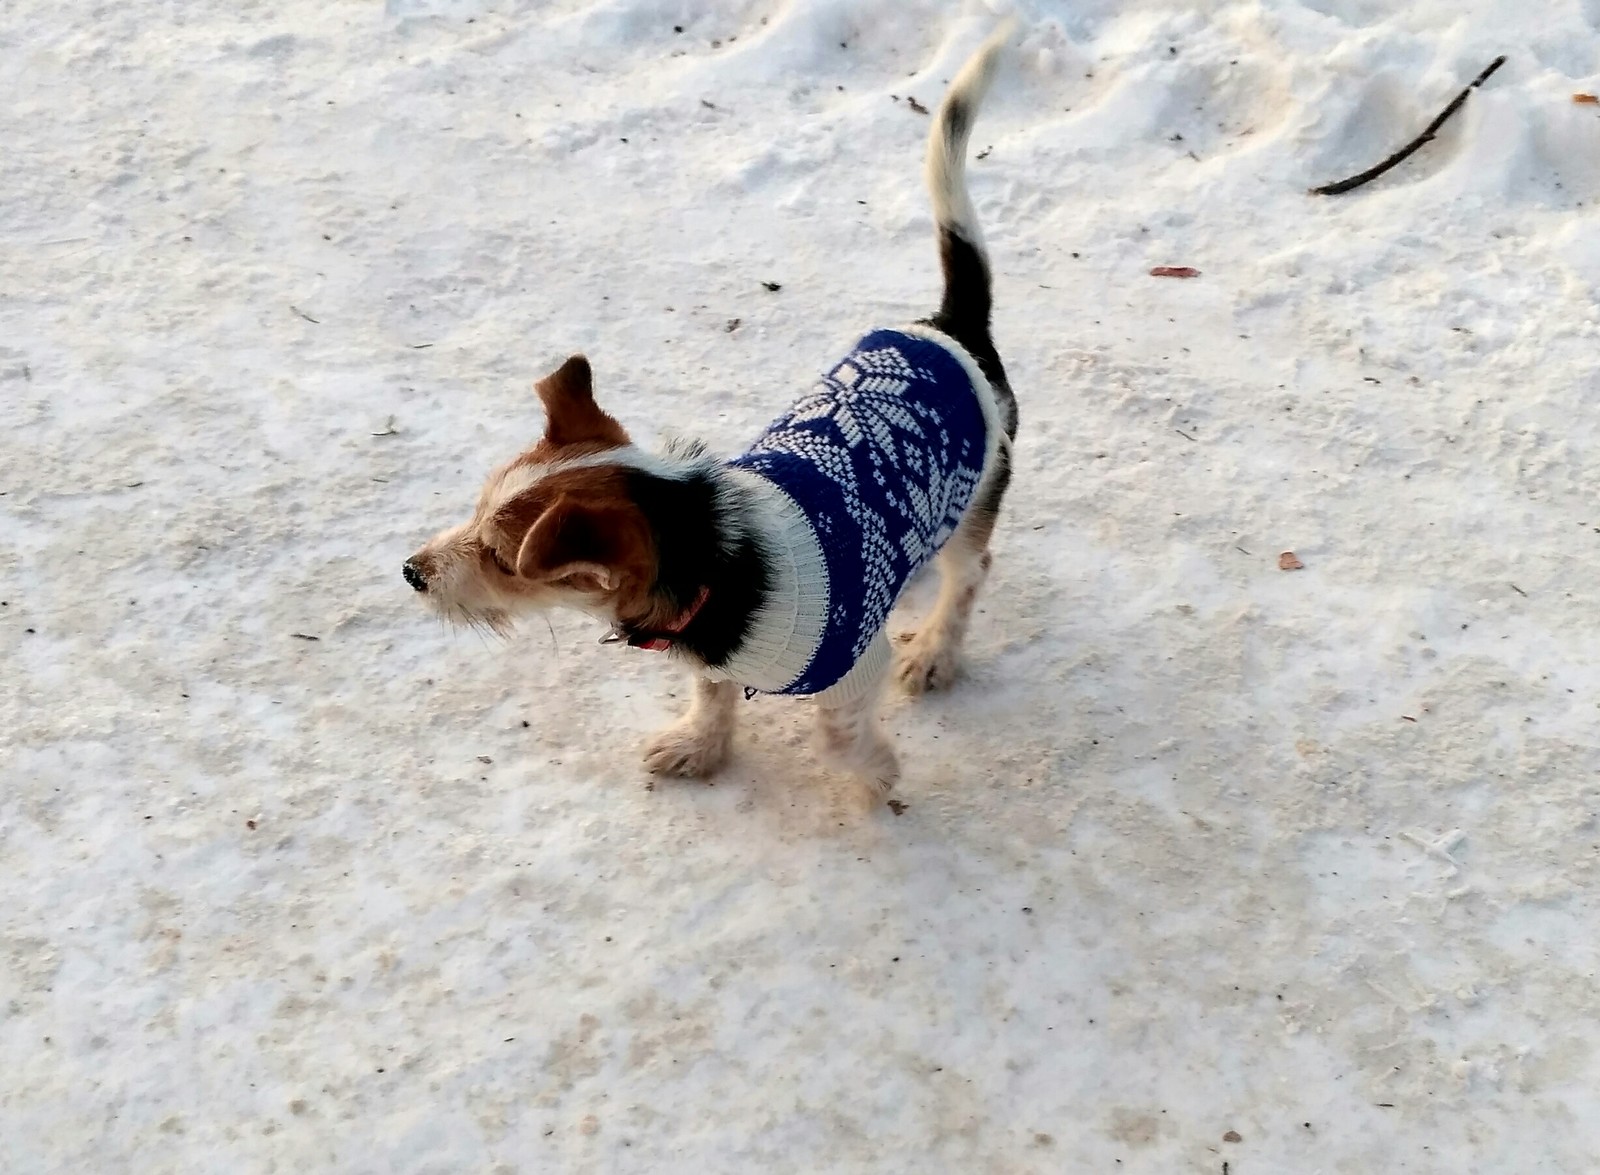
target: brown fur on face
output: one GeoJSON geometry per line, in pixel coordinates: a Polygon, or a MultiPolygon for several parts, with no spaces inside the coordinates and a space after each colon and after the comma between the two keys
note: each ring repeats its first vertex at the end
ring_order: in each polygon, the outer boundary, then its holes
{"type": "Polygon", "coordinates": [[[629,492],[625,470],[615,466],[599,466],[553,472],[506,502],[494,515],[488,528],[515,549],[514,570],[519,578],[533,584],[562,584],[604,602],[608,614],[617,619],[647,624],[651,619],[650,592],[657,578],[658,554],[650,525],[629,492]]]}
{"type": "Polygon", "coordinates": [[[657,554],[649,524],[629,493],[625,471],[605,465],[540,472],[541,467],[629,445],[628,433],[594,402],[590,367],[583,356],[577,354],[535,386],[546,411],[546,433],[534,446],[493,473],[484,486],[472,519],[434,537],[408,560],[426,582],[428,602],[447,619],[504,633],[516,614],[565,604],[616,621],[650,624],[660,621],[649,595],[656,576],[657,554]]]}

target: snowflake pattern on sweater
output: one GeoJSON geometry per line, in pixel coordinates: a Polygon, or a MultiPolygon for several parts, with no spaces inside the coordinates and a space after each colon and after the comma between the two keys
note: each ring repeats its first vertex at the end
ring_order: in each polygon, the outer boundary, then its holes
{"type": "Polygon", "coordinates": [[[967,368],[945,346],[926,338],[893,329],[871,332],[731,465],[752,471],[780,488],[802,510],[823,554],[828,580],[826,622],[818,647],[800,677],[776,693],[807,695],[827,689],[845,677],[880,631],[907,581],[946,543],[970,503],[982,473],[989,437],[985,415],[967,368]]]}

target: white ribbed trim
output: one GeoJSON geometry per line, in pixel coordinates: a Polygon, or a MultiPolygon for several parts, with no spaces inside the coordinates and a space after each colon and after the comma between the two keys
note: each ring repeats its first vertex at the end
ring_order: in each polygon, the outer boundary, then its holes
{"type": "Polygon", "coordinates": [[[750,629],[734,654],[721,666],[706,670],[714,680],[728,680],[765,692],[778,692],[794,682],[809,664],[821,640],[830,599],[827,568],[819,544],[804,513],[786,492],[760,475],[743,468],[724,467],[718,472],[740,484],[751,513],[744,519],[767,562],[772,579],[764,605],[753,614],[750,629]]]}
{"type": "Polygon", "coordinates": [[[876,688],[891,659],[891,649],[886,629],[880,629],[851,670],[835,684],[815,695],[817,701],[830,706],[836,706],[853,701],[870,693],[876,688]]]}

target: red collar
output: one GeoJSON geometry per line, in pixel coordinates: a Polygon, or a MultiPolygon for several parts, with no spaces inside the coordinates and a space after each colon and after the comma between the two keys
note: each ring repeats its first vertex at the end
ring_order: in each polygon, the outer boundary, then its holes
{"type": "Polygon", "coordinates": [[[615,626],[602,640],[602,644],[623,641],[632,647],[655,651],[666,651],[675,643],[675,639],[695,619],[709,598],[709,588],[702,587],[693,603],[674,620],[655,630],[632,630],[622,625],[615,626]]]}

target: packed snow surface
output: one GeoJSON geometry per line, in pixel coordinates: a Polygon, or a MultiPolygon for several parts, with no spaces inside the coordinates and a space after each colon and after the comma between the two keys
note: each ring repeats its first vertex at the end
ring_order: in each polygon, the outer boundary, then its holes
{"type": "Polygon", "coordinates": [[[650,443],[684,432],[734,453],[866,329],[928,313],[939,291],[921,147],[945,81],[1009,8],[930,0],[300,0],[86,5],[7,0],[0,21],[0,1170],[34,1173],[874,1172],[1589,1173],[1600,1155],[1600,308],[1600,105],[1598,0],[1022,0],[1016,44],[975,130],[971,183],[996,266],[996,336],[1023,410],[1015,479],[959,687],[886,712],[906,769],[897,816],[816,765],[803,704],[749,701],[735,762],[713,785],[645,782],[638,748],[688,697],[669,658],[595,643],[596,621],[560,614],[500,644],[445,630],[416,606],[399,564],[429,533],[466,517],[483,474],[539,435],[532,381],[577,349],[593,359],[601,402],[650,443]],[[1338,199],[1306,195],[1400,147],[1498,53],[1509,60],[1421,152],[1383,179],[1338,199]]]}

